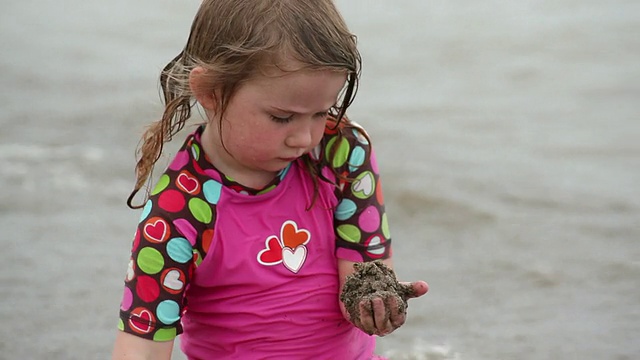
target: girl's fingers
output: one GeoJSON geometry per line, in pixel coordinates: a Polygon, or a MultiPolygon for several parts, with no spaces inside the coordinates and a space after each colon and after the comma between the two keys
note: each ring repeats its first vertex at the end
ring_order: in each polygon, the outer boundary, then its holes
{"type": "MultiPolygon", "coordinates": [[[[398,296],[389,296],[383,299],[379,297],[370,300],[368,299],[360,301],[358,305],[359,319],[352,319],[347,315],[348,318],[359,328],[370,335],[375,334],[381,336],[387,335],[405,323],[406,319],[406,313],[399,310],[398,296]]],[[[402,284],[411,286],[413,290],[413,294],[409,295],[408,298],[416,298],[422,296],[428,292],[429,288],[428,284],[423,281],[418,281],[414,282],[403,282],[402,284]]]]}
{"type": "Polygon", "coordinates": [[[429,289],[429,287],[427,283],[423,281],[418,281],[414,282],[402,282],[402,284],[407,285],[411,285],[413,289],[413,294],[408,297],[410,298],[416,298],[421,296],[427,293],[429,289]]]}
{"type": "Polygon", "coordinates": [[[394,296],[387,297],[387,305],[390,311],[389,322],[391,326],[391,331],[392,331],[399,327],[403,325],[406,319],[406,315],[405,312],[401,312],[399,308],[398,298],[394,296]]]}
{"type": "Polygon", "coordinates": [[[363,300],[358,304],[360,315],[360,321],[361,325],[360,328],[365,332],[370,335],[374,334],[376,332],[375,321],[373,315],[372,303],[369,299],[363,300]]]}
{"type": "Polygon", "coordinates": [[[385,335],[393,331],[394,329],[389,319],[389,311],[387,311],[388,302],[384,301],[388,299],[383,299],[379,297],[371,300],[372,305],[374,322],[377,335],[385,335]]]}

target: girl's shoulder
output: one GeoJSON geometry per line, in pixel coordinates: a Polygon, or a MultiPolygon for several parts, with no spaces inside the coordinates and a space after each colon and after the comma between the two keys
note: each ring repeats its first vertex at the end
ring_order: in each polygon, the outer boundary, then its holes
{"type": "Polygon", "coordinates": [[[365,129],[354,121],[345,117],[339,122],[332,118],[327,119],[323,138],[319,145],[314,151],[311,157],[329,166],[340,173],[351,172],[356,168],[365,163],[369,157],[371,152],[370,138],[365,129]]]}

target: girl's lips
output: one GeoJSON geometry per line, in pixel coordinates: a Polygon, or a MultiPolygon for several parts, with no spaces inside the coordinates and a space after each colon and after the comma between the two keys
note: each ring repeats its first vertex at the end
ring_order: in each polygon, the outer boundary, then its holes
{"type": "Polygon", "coordinates": [[[279,158],[279,159],[287,162],[291,162],[297,159],[299,157],[292,157],[290,158],[279,158]]]}

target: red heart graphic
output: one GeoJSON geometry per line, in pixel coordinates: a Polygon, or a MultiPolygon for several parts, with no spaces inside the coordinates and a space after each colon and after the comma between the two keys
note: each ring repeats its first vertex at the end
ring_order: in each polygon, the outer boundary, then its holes
{"type": "Polygon", "coordinates": [[[260,264],[267,265],[274,265],[280,263],[282,260],[282,246],[277,237],[273,236],[268,238],[265,242],[266,248],[260,251],[258,255],[258,260],[260,264]]]}
{"type": "Polygon", "coordinates": [[[152,329],[155,323],[155,319],[153,315],[150,311],[143,307],[138,307],[131,312],[129,320],[129,324],[132,330],[138,333],[143,334],[149,333],[152,329]]]}
{"type": "Polygon", "coordinates": [[[182,190],[190,194],[193,194],[197,193],[200,187],[198,180],[194,177],[187,171],[182,171],[179,175],[176,181],[177,186],[182,190]]]}
{"type": "Polygon", "coordinates": [[[163,219],[158,217],[154,217],[147,222],[144,227],[144,232],[145,238],[150,241],[155,242],[163,242],[168,238],[169,234],[168,225],[163,219]]]}
{"type": "Polygon", "coordinates": [[[306,244],[309,241],[310,235],[308,231],[303,229],[299,231],[296,223],[292,221],[288,221],[283,224],[282,231],[282,238],[284,246],[292,249],[296,249],[300,245],[306,244]]]}

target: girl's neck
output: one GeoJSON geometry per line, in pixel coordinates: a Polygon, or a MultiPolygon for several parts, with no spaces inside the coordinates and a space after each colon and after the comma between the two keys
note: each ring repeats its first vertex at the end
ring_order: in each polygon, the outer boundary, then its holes
{"type": "Polygon", "coordinates": [[[201,144],[206,155],[211,163],[221,174],[244,186],[258,190],[266,186],[277,176],[277,172],[271,173],[238,166],[236,162],[223,146],[217,130],[214,124],[207,124],[201,137],[201,144]]]}

